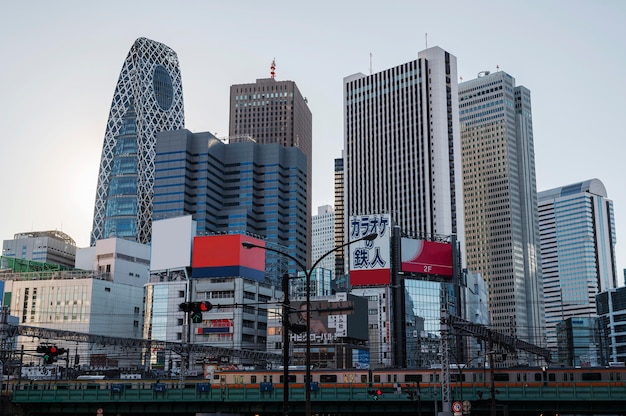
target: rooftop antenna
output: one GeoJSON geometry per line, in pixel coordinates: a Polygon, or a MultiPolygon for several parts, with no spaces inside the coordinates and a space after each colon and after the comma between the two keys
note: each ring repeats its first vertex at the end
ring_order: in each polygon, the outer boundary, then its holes
{"type": "Polygon", "coordinates": [[[276,68],[275,59],[274,57],[270,67],[270,75],[273,80],[275,77],[275,70],[276,68]]]}
{"type": "Polygon", "coordinates": [[[425,49],[428,49],[428,45],[427,32],[425,34],[425,49]]]}
{"type": "Polygon", "coordinates": [[[370,71],[370,75],[372,75],[372,54],[370,51],[370,65],[369,69],[370,71]]]}
{"type": "Polygon", "coordinates": [[[499,71],[499,65],[496,65],[496,71],[499,71]]]}

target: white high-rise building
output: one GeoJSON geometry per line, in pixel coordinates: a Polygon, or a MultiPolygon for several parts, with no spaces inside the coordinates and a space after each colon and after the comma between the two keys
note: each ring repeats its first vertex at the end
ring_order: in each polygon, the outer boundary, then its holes
{"type": "Polygon", "coordinates": [[[571,317],[597,317],[596,294],[616,288],[617,280],[615,253],[615,228],[612,201],[608,199],[606,190],[602,182],[596,178],[582,182],[549,190],[538,193],[540,235],[546,318],[546,332],[549,348],[556,351],[557,343],[556,327],[559,322],[571,317]]]}
{"type": "MultiPolygon", "coordinates": [[[[321,258],[322,256],[335,248],[335,214],[332,206],[328,205],[318,207],[318,214],[312,217],[312,263],[321,258]]],[[[334,272],[335,266],[335,255],[333,253],[326,256],[317,267],[325,269],[334,272]]]]}
{"type": "Polygon", "coordinates": [[[344,78],[344,130],[345,216],[390,213],[393,222],[405,233],[414,236],[424,236],[457,234],[457,241],[464,242],[460,138],[458,128],[457,58],[437,46],[418,53],[418,59],[371,75],[357,74],[344,78]]]}
{"type": "MultiPolygon", "coordinates": [[[[478,78],[459,84],[459,110],[463,163],[463,184],[467,270],[481,274],[487,283],[492,327],[496,330],[539,346],[545,346],[545,321],[539,247],[539,230],[537,216],[537,200],[530,92],[527,88],[515,85],[515,78],[504,72],[489,73],[485,71],[478,78]]],[[[518,361],[525,364],[535,356],[519,357],[518,361]]]]}
{"type": "MultiPolygon", "coordinates": [[[[343,165],[345,236],[350,236],[349,220],[358,216],[390,216],[390,226],[398,227],[404,235],[424,239],[446,238],[454,234],[462,245],[464,238],[461,157],[458,110],[457,64],[454,56],[437,46],[420,52],[415,60],[369,75],[359,73],[344,78],[344,161],[343,165]]],[[[371,367],[425,365],[432,351],[422,340],[438,338],[442,307],[448,307],[452,299],[441,294],[451,294],[451,284],[419,280],[419,276],[403,279],[404,294],[392,294],[392,285],[358,283],[364,287],[352,286],[351,293],[370,298],[370,311],[368,319],[370,330],[370,363],[371,367]]]]}

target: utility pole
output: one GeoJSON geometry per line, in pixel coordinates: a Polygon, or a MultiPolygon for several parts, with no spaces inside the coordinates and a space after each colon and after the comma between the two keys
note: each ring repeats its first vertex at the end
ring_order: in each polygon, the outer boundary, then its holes
{"type": "Polygon", "coordinates": [[[490,377],[490,405],[491,403],[490,414],[492,416],[496,416],[496,401],[495,394],[496,394],[494,378],[494,366],[495,362],[494,357],[495,353],[493,349],[493,340],[490,331],[488,341],[489,348],[488,353],[489,353],[490,377]]]}
{"type": "Polygon", "coordinates": [[[450,394],[450,372],[449,349],[449,328],[448,324],[449,320],[449,315],[447,309],[447,299],[443,299],[445,306],[440,310],[441,318],[441,328],[440,332],[441,334],[440,344],[441,348],[441,372],[442,378],[441,382],[442,386],[442,412],[439,413],[440,416],[452,416],[450,394]]]}

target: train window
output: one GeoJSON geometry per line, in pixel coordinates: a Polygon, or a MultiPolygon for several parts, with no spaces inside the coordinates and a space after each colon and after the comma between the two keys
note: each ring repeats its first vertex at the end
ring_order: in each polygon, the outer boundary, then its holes
{"type": "Polygon", "coordinates": [[[584,381],[600,381],[601,379],[601,373],[582,373],[581,375],[581,379],[584,381]]]}
{"type": "Polygon", "coordinates": [[[523,381],[526,382],[527,380],[527,373],[524,373],[523,376],[523,381]]]}
{"type": "MultiPolygon", "coordinates": [[[[288,375],[288,379],[290,383],[295,383],[296,381],[296,377],[297,376],[289,374],[291,375],[288,375]]],[[[283,383],[284,377],[281,375],[279,378],[279,382],[282,383],[283,383]]]]}
{"type": "Polygon", "coordinates": [[[251,383],[255,383],[257,382],[257,378],[256,375],[252,375],[251,378],[251,383]]]}
{"type": "Polygon", "coordinates": [[[548,373],[548,381],[552,382],[556,381],[556,374],[554,373],[548,373]]]}
{"type": "Polygon", "coordinates": [[[405,382],[421,382],[422,380],[422,375],[420,374],[406,374],[405,377],[405,382]]]}
{"type": "Polygon", "coordinates": [[[534,381],[542,381],[542,374],[540,373],[534,373],[534,381]]]}
{"type": "Polygon", "coordinates": [[[569,373],[569,381],[573,381],[574,379],[574,375],[573,373],[569,373]]]}
{"type": "Polygon", "coordinates": [[[243,384],[244,382],[244,376],[242,375],[236,375],[234,378],[234,383],[243,384]]]}
{"type": "Polygon", "coordinates": [[[373,376],[373,380],[375,383],[379,383],[381,382],[380,377],[380,376],[381,375],[377,374],[373,376]]]}
{"type": "Polygon", "coordinates": [[[610,379],[610,381],[614,381],[614,373],[609,373],[610,379]]]}
{"type": "Polygon", "coordinates": [[[521,377],[520,373],[517,373],[516,376],[517,381],[519,382],[521,381],[521,377]]]}
{"type": "Polygon", "coordinates": [[[394,383],[398,381],[397,378],[397,374],[393,374],[393,381],[394,383]]]}
{"type": "Polygon", "coordinates": [[[367,381],[367,375],[363,374],[361,376],[361,381],[362,383],[366,383],[367,381]]]}
{"type": "Polygon", "coordinates": [[[319,381],[323,383],[336,383],[337,381],[337,375],[335,374],[321,374],[319,377],[319,381]]]}
{"type": "Polygon", "coordinates": [[[616,375],[616,380],[619,381],[621,380],[621,374],[619,373],[614,374],[616,375]]]}
{"type": "Polygon", "coordinates": [[[492,376],[494,376],[494,381],[509,381],[510,377],[509,373],[496,373],[492,376]]]}
{"type": "Polygon", "coordinates": [[[273,382],[273,375],[270,375],[269,377],[269,381],[270,383],[273,382]]]}
{"type": "Polygon", "coordinates": [[[263,382],[267,382],[268,380],[267,379],[267,375],[264,375],[263,378],[263,382]]]}

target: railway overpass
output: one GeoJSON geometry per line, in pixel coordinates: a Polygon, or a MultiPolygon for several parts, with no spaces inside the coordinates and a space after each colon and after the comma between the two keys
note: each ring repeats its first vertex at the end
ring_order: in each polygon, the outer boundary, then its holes
{"type": "MultiPolygon", "coordinates": [[[[161,415],[190,416],[198,414],[222,413],[265,416],[282,414],[282,386],[269,383],[232,385],[211,384],[204,381],[181,383],[169,380],[164,382],[134,380],[128,383],[103,382],[86,385],[70,381],[40,382],[34,385],[24,383],[11,386],[4,396],[3,410],[10,406],[11,415],[26,416],[64,416],[68,415],[89,416],[161,415]]],[[[495,404],[497,415],[522,416],[548,416],[574,414],[579,415],[626,415],[626,383],[604,383],[597,385],[587,383],[583,385],[516,387],[497,388],[495,404]]],[[[311,407],[313,414],[335,415],[380,414],[391,411],[395,414],[432,415],[441,409],[441,387],[422,383],[418,394],[410,394],[411,387],[405,386],[382,388],[379,397],[368,388],[347,386],[317,389],[315,382],[312,386],[311,407]]],[[[468,403],[470,415],[490,415],[491,399],[488,386],[476,383],[462,388],[451,388],[452,400],[468,403]]],[[[305,396],[302,384],[290,384],[290,415],[303,415],[305,411],[305,396]]]]}

